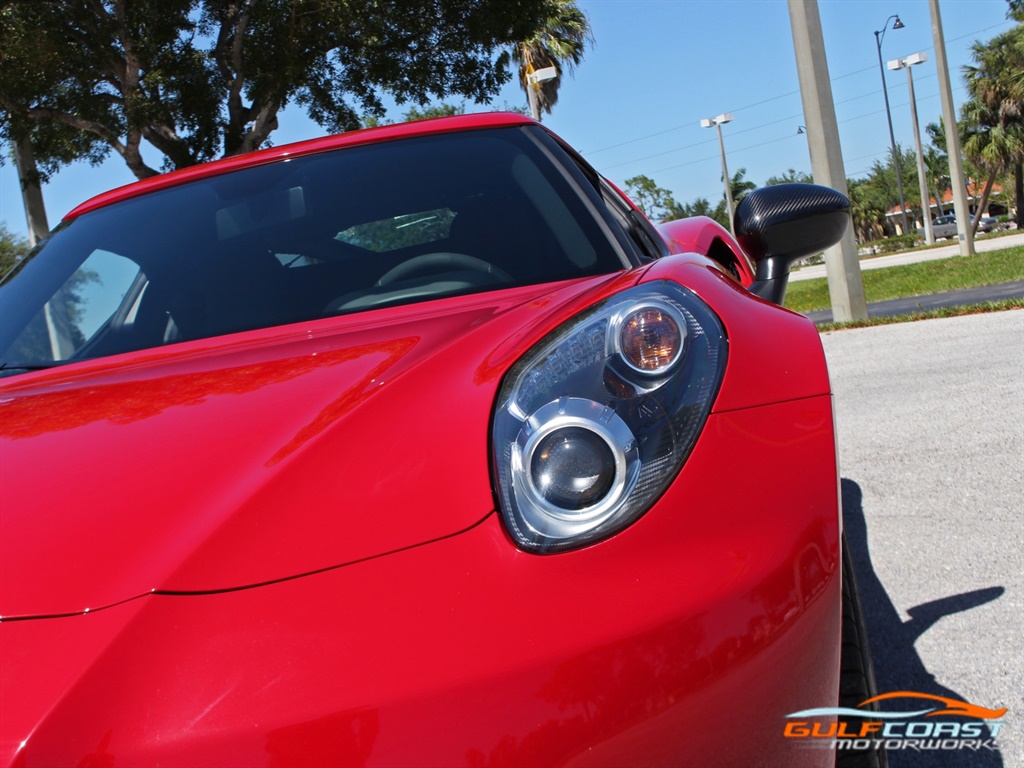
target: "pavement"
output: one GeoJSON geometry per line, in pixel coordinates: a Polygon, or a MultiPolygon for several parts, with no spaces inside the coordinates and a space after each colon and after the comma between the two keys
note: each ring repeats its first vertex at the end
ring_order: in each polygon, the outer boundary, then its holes
{"type": "Polygon", "coordinates": [[[822,333],[835,398],[845,525],[865,613],[879,692],[914,691],[950,697],[993,709],[1007,707],[994,750],[890,751],[891,768],[1000,768],[1024,764],[1024,466],[1024,310],[1002,312],[822,333]]]}
{"type": "MultiPolygon", "coordinates": [[[[915,691],[967,701],[988,708],[1008,708],[993,749],[932,751],[890,750],[891,768],[1001,768],[1024,764],[1024,522],[1024,310],[1009,311],[822,333],[835,398],[844,522],[864,609],[879,692],[915,691]]],[[[1024,280],[1011,283],[870,304],[869,315],[875,316],[1024,296],[1024,280]]],[[[955,246],[861,261],[864,269],[956,256],[955,246]]],[[[1024,244],[1024,234],[977,242],[978,251],[1024,244]]],[[[808,314],[817,323],[832,316],[828,311],[808,314]]]]}

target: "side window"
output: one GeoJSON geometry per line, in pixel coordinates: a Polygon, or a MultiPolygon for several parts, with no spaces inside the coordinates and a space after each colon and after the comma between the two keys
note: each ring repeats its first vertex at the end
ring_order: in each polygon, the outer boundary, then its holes
{"type": "Polygon", "coordinates": [[[12,344],[10,354],[12,361],[61,361],[72,357],[117,317],[119,326],[131,325],[146,281],[138,265],[126,257],[103,250],[95,250],[53,295],[12,344]]]}
{"type": "Polygon", "coordinates": [[[658,258],[669,255],[669,250],[660,237],[643,215],[634,210],[622,192],[602,178],[601,187],[601,194],[629,234],[633,241],[647,258],[658,258]]]}
{"type": "Polygon", "coordinates": [[[599,174],[574,150],[560,142],[556,142],[577,168],[590,183],[603,202],[606,210],[621,229],[625,239],[641,262],[669,255],[669,250],[657,232],[644,216],[635,210],[627,198],[620,190],[599,174]]]}

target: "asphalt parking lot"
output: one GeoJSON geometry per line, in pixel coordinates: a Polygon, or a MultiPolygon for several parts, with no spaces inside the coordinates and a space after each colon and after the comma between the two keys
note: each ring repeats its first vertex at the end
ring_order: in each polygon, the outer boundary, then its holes
{"type": "Polygon", "coordinates": [[[907,690],[949,696],[990,708],[1008,707],[996,752],[891,752],[892,768],[935,766],[1024,766],[1024,311],[1005,312],[833,332],[822,336],[836,395],[845,519],[866,612],[880,692],[907,690]]]}

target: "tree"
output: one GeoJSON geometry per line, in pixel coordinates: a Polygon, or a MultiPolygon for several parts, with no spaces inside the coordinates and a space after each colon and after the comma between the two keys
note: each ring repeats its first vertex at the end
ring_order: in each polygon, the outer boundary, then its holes
{"type": "Polygon", "coordinates": [[[1019,166],[1024,155],[1024,130],[1000,119],[998,114],[978,100],[970,100],[963,105],[962,111],[964,126],[963,152],[985,173],[986,178],[981,201],[976,203],[972,230],[976,234],[983,212],[987,207],[994,182],[1001,173],[1013,166],[1019,166]]]}
{"type": "Polygon", "coordinates": [[[725,229],[729,229],[729,223],[724,196],[714,208],[706,198],[699,197],[692,203],[680,204],[673,201],[673,205],[669,207],[668,212],[662,221],[668,221],[699,216],[705,216],[713,219],[725,229]]]}
{"type": "MultiPolygon", "coordinates": [[[[444,102],[432,104],[422,107],[412,107],[403,114],[402,121],[407,122],[466,114],[466,107],[464,103],[457,106],[444,102]]],[[[364,115],[360,121],[362,128],[371,128],[394,124],[393,120],[386,118],[381,118],[371,115],[364,115]]],[[[502,106],[488,105],[493,111],[510,112],[526,115],[527,111],[523,107],[510,105],[506,102],[502,106]]]]}
{"type": "MultiPolygon", "coordinates": [[[[730,189],[734,205],[737,207],[744,196],[758,187],[753,181],[745,179],[746,171],[746,167],[738,169],[732,176],[730,183],[730,189]]],[[[723,194],[723,202],[724,200],[724,192],[723,194]]]]}
{"type": "Polygon", "coordinates": [[[863,244],[884,236],[883,224],[885,220],[885,208],[878,206],[873,198],[873,192],[866,179],[848,179],[847,183],[851,208],[851,213],[856,241],[863,244]]]}
{"type": "Polygon", "coordinates": [[[660,220],[672,209],[678,205],[669,190],[657,186],[654,180],[644,175],[639,175],[625,180],[625,190],[627,194],[634,203],[649,219],[660,220]]]}
{"type": "Polygon", "coordinates": [[[951,188],[950,170],[947,155],[939,150],[934,146],[929,146],[922,151],[926,174],[926,181],[930,191],[935,197],[938,217],[944,215],[944,210],[942,201],[944,192],[951,188]]]}
{"type": "Polygon", "coordinates": [[[1018,227],[1024,226],[1024,213],[1022,206],[1024,195],[1024,76],[1024,7],[1011,7],[1010,16],[1019,22],[1015,27],[985,43],[975,42],[972,46],[972,57],[975,63],[964,67],[964,77],[971,100],[964,105],[962,112],[965,155],[986,172],[986,182],[981,205],[977,206],[974,227],[976,232],[982,210],[986,207],[993,183],[1000,173],[1013,169],[1018,227]]]}
{"type": "MultiPolygon", "coordinates": [[[[391,0],[386,14],[374,0],[8,0],[0,11],[0,138],[29,134],[35,143],[47,131],[60,129],[62,139],[85,142],[71,154],[96,159],[116,151],[139,179],[159,172],[143,159],[142,146],[147,144],[163,156],[163,171],[260,148],[277,127],[280,110],[295,102],[326,130],[341,131],[359,127],[359,114],[383,115],[382,95],[387,93],[400,103],[426,104],[432,94],[441,98],[453,94],[484,102],[509,78],[510,45],[533,38],[561,0],[391,0]]],[[[36,152],[47,162],[65,162],[67,155],[36,152]]]]}
{"type": "Polygon", "coordinates": [[[789,183],[813,183],[813,178],[810,174],[790,168],[786,172],[779,176],[773,176],[768,179],[765,184],[767,186],[789,183]]]}
{"type": "Polygon", "coordinates": [[[0,222],[0,279],[11,269],[29,252],[29,245],[28,241],[10,232],[4,222],[0,222]]]}
{"type": "MultiPolygon", "coordinates": [[[[887,152],[883,161],[875,159],[867,178],[863,180],[858,191],[860,205],[864,213],[864,222],[874,221],[884,228],[883,236],[891,236],[896,234],[896,224],[887,213],[900,205],[894,159],[891,153],[887,152]]],[[[916,157],[914,152],[897,145],[897,155],[900,160],[900,167],[904,178],[911,178],[916,175],[916,157]]],[[[919,197],[914,191],[905,188],[905,199],[909,209],[921,204],[919,197]]]]}
{"type": "Polygon", "coordinates": [[[404,114],[404,121],[408,122],[443,117],[447,117],[465,114],[465,104],[458,106],[442,102],[436,105],[428,105],[422,108],[412,107],[404,114]]]}
{"type": "Polygon", "coordinates": [[[582,61],[586,44],[594,40],[589,21],[586,15],[577,5],[575,0],[551,0],[544,24],[532,35],[523,39],[513,49],[512,55],[519,65],[519,83],[530,98],[531,88],[536,102],[536,115],[539,119],[542,112],[550,114],[557,101],[564,67],[571,71],[582,61]],[[527,74],[553,66],[558,74],[554,79],[535,85],[529,83],[527,74]]]}
{"type": "MultiPolygon", "coordinates": [[[[699,216],[711,217],[725,228],[729,229],[729,223],[724,196],[714,208],[706,198],[699,198],[692,203],[681,203],[675,200],[671,191],[658,186],[654,180],[644,175],[639,175],[625,180],[625,189],[629,197],[646,216],[655,221],[664,222],[699,216]]],[[[745,171],[741,170],[737,175],[741,179],[745,171]]]]}

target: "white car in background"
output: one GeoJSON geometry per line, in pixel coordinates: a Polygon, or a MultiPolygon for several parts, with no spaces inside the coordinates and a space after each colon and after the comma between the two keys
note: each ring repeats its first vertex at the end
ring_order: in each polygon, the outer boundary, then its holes
{"type": "MultiPolygon", "coordinates": [[[[955,239],[958,235],[955,215],[951,214],[942,216],[933,219],[933,232],[935,238],[955,239]]],[[[986,233],[990,232],[997,231],[1003,228],[1003,224],[996,217],[982,217],[978,227],[978,232],[986,233]]],[[[922,228],[918,230],[918,234],[923,237],[926,231],[922,228]]]]}

